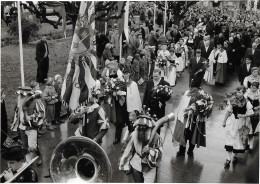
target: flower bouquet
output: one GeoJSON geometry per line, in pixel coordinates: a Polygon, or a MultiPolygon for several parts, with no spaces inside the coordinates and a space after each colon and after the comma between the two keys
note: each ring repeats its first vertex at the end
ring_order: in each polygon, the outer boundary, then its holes
{"type": "Polygon", "coordinates": [[[159,100],[160,101],[164,101],[164,102],[169,100],[171,97],[171,95],[173,91],[171,87],[166,85],[162,86],[164,85],[157,85],[159,86],[155,86],[152,90],[152,97],[159,100]]]}
{"type": "Polygon", "coordinates": [[[157,62],[158,67],[161,69],[165,69],[165,68],[167,64],[167,60],[165,59],[159,59],[157,62]]]}
{"type": "Polygon", "coordinates": [[[112,97],[116,97],[114,98],[119,99],[121,106],[125,101],[126,88],[127,86],[125,80],[122,78],[112,78],[106,82],[104,86],[104,93],[108,98],[109,103],[111,103],[112,97]]]}
{"type": "Polygon", "coordinates": [[[200,118],[204,118],[207,117],[207,118],[211,115],[213,107],[213,97],[207,93],[203,90],[198,90],[197,92],[193,93],[192,97],[191,95],[190,106],[193,111],[193,115],[194,114],[200,117],[200,118]]]}

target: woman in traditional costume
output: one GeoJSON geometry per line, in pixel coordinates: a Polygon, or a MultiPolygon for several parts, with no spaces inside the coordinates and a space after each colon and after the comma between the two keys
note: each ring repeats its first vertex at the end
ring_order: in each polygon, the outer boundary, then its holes
{"type": "Polygon", "coordinates": [[[171,86],[175,86],[176,84],[176,78],[177,74],[176,69],[176,65],[180,64],[179,63],[175,54],[175,51],[172,47],[170,50],[170,55],[166,58],[168,58],[167,65],[167,77],[165,79],[170,85],[171,86]]]}
{"type": "Polygon", "coordinates": [[[185,65],[184,61],[182,57],[183,54],[185,54],[185,52],[183,48],[181,46],[179,42],[175,44],[175,54],[179,63],[179,66],[178,64],[176,68],[178,75],[176,76],[180,77],[185,67],[185,65]]]}
{"type": "Polygon", "coordinates": [[[214,62],[215,64],[216,62],[214,54],[216,51],[212,50],[210,54],[208,59],[209,61],[209,68],[207,68],[207,70],[205,72],[204,77],[203,79],[207,82],[209,83],[212,82],[213,78],[213,72],[214,74],[213,69],[214,62]]]}
{"type": "Polygon", "coordinates": [[[225,127],[226,133],[225,138],[226,142],[225,144],[225,148],[227,152],[227,158],[225,163],[224,164],[225,168],[228,168],[230,165],[232,159],[233,165],[236,164],[238,159],[237,156],[238,153],[244,153],[248,144],[247,139],[248,141],[248,135],[252,131],[252,127],[250,121],[250,116],[254,113],[252,104],[244,97],[244,92],[245,94],[246,90],[244,86],[241,86],[236,89],[236,94],[234,98],[230,100],[230,103],[227,109],[227,110],[222,126],[225,127]]]}
{"type": "Polygon", "coordinates": [[[250,101],[253,106],[254,113],[255,114],[250,117],[252,129],[252,132],[249,132],[252,134],[249,134],[249,150],[251,153],[253,149],[254,137],[255,136],[257,131],[256,132],[256,127],[257,127],[259,122],[259,118],[260,100],[260,92],[258,88],[259,88],[259,83],[257,82],[252,82],[250,88],[248,89],[247,90],[245,94],[245,98],[250,101]]]}
{"type": "Polygon", "coordinates": [[[226,51],[223,48],[223,44],[219,42],[218,44],[217,42],[217,51],[214,52],[215,60],[217,61],[216,72],[216,79],[215,84],[219,84],[224,85],[226,81],[227,77],[227,60],[228,60],[226,51]]]}
{"type": "Polygon", "coordinates": [[[258,67],[253,67],[252,69],[251,67],[251,72],[252,74],[246,77],[245,78],[243,84],[246,88],[250,88],[251,87],[251,83],[256,82],[259,84],[260,84],[260,80],[259,69],[258,67]]]}
{"type": "MultiPolygon", "coordinates": [[[[167,49],[167,45],[165,44],[160,47],[162,48],[158,53],[157,59],[160,60],[158,61],[163,60],[167,62],[168,58],[170,55],[170,53],[167,49]]],[[[166,77],[166,73],[165,69],[161,68],[160,67],[161,71],[161,77],[166,77]]]]}

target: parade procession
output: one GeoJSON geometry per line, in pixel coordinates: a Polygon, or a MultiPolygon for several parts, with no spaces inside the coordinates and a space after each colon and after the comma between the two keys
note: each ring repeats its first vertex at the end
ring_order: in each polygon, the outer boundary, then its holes
{"type": "Polygon", "coordinates": [[[168,0],[164,1],[1,1],[1,183],[175,183],[259,183],[259,137],[260,101],[260,0],[217,0],[179,1],[168,0]]]}

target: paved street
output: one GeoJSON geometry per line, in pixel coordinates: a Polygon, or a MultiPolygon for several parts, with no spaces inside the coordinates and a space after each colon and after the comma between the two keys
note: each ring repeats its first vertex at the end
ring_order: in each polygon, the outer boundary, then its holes
{"type": "MultiPolygon", "coordinates": [[[[246,166],[246,161],[251,157],[247,154],[243,154],[239,155],[239,161],[235,168],[233,168],[232,164],[229,170],[224,169],[224,164],[226,157],[226,153],[224,147],[225,142],[224,137],[224,130],[222,126],[221,127],[225,111],[219,109],[219,105],[225,97],[225,94],[238,85],[237,77],[233,75],[224,87],[219,87],[203,83],[202,88],[213,96],[214,100],[214,108],[212,116],[207,122],[206,127],[207,143],[207,147],[195,148],[194,155],[194,159],[189,159],[186,154],[185,158],[176,158],[176,153],[178,150],[178,146],[176,143],[172,144],[172,134],[175,126],[174,122],[170,122],[167,132],[166,140],[163,146],[164,148],[163,159],[157,173],[157,182],[182,182],[180,183],[197,182],[229,183],[233,182],[236,183],[245,182],[244,177],[244,173],[246,166]]],[[[41,151],[43,155],[43,165],[39,167],[34,167],[38,174],[40,182],[51,182],[50,178],[43,177],[49,175],[49,162],[53,151],[59,142],[73,135],[77,126],[71,124],[63,123],[55,132],[46,132],[40,140],[41,151]]],[[[112,182],[133,182],[131,175],[127,175],[118,170],[118,160],[121,152],[122,144],[113,145],[112,142],[113,142],[115,129],[112,124],[111,127],[102,143],[103,148],[109,156],[112,166],[113,171],[112,178],[113,176],[112,182]]],[[[175,86],[172,98],[167,104],[166,113],[175,112],[182,96],[188,88],[188,75],[186,70],[182,77],[178,80],[178,84],[175,86]]],[[[144,86],[139,89],[143,95],[144,86]]],[[[1,164],[3,169],[5,167],[1,164]]]]}

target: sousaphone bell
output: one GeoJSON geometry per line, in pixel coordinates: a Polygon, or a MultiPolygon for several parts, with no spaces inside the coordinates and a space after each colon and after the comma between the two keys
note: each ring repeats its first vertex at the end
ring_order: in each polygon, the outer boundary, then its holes
{"type": "Polygon", "coordinates": [[[55,149],[52,155],[50,163],[50,175],[53,182],[60,183],[69,183],[73,182],[80,183],[93,183],[110,182],[112,177],[112,170],[110,161],[104,150],[95,142],[89,138],[83,137],[73,136],[59,143],[55,149]]]}

